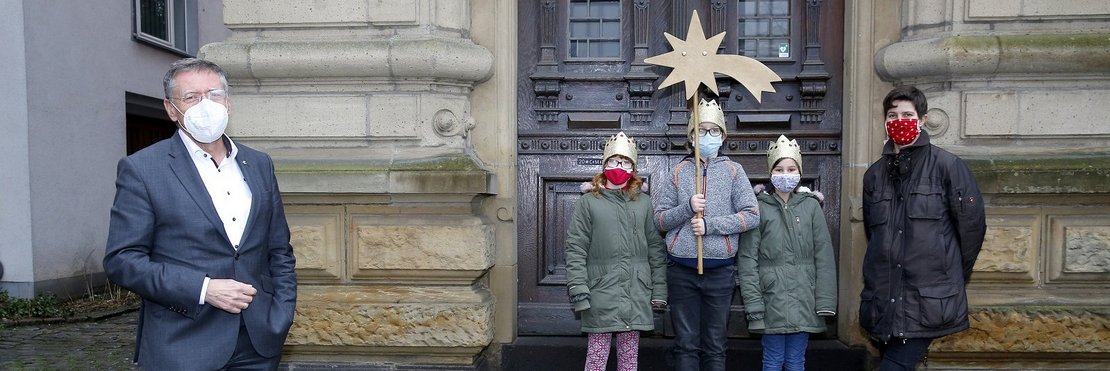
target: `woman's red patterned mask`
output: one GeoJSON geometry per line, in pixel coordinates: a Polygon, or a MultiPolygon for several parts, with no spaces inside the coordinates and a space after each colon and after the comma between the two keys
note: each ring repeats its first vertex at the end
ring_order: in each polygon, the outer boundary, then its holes
{"type": "Polygon", "coordinates": [[[893,140],[895,144],[903,146],[913,143],[918,138],[920,131],[918,124],[918,119],[914,118],[908,118],[906,119],[899,119],[888,121],[886,123],[886,129],[888,137],[893,140]]]}

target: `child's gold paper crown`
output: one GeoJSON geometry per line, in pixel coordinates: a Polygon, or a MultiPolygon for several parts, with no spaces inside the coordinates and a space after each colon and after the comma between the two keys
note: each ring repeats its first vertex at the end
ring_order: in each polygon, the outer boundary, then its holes
{"type": "Polygon", "coordinates": [[[802,166],[802,160],[800,148],[796,141],[797,140],[789,140],[784,135],[780,135],[777,141],[770,144],[767,154],[768,168],[769,173],[773,169],[776,162],[781,159],[786,158],[792,159],[796,162],[800,173],[802,166]]]}
{"type": "Polygon", "coordinates": [[[698,109],[699,122],[694,124],[692,116],[688,131],[688,135],[693,136],[701,123],[706,122],[714,123],[720,127],[723,136],[727,136],[727,129],[725,123],[724,114],[722,110],[715,99],[702,99],[697,109],[698,109]]]}
{"type": "Polygon", "coordinates": [[[634,140],[631,138],[626,136],[623,132],[619,132],[608,140],[604,149],[602,159],[603,163],[611,157],[615,155],[620,155],[629,158],[635,167],[638,152],[634,140]]]}

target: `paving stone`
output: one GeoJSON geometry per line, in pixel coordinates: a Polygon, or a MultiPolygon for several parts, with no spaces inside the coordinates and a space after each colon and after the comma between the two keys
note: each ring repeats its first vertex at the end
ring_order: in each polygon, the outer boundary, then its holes
{"type": "Polygon", "coordinates": [[[0,370],[137,370],[131,362],[134,345],[134,336],[138,316],[132,312],[91,322],[85,322],[30,325],[0,328],[0,370]]]}

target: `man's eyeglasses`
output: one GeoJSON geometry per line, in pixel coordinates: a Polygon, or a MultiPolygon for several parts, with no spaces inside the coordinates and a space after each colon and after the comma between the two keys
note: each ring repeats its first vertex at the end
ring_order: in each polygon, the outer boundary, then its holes
{"type": "Polygon", "coordinates": [[[615,168],[632,169],[633,165],[632,161],[628,160],[623,160],[615,158],[609,158],[605,164],[606,168],[615,168]]]}
{"type": "Polygon", "coordinates": [[[225,102],[229,95],[227,91],[223,89],[213,89],[205,93],[197,92],[192,92],[188,93],[182,97],[170,97],[169,99],[178,100],[188,105],[196,104],[197,103],[206,97],[210,100],[221,103],[225,102]]]}
{"type": "Polygon", "coordinates": [[[698,129],[698,135],[700,136],[704,136],[707,134],[714,137],[718,137],[722,135],[722,130],[719,128],[713,128],[711,129],[698,129]]]}

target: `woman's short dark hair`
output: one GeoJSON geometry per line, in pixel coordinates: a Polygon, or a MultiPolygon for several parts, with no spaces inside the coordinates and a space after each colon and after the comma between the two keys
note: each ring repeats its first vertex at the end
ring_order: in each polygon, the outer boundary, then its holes
{"type": "Polygon", "coordinates": [[[912,103],[919,117],[928,112],[928,106],[926,98],[923,92],[913,86],[901,86],[890,91],[883,100],[882,105],[883,105],[882,112],[884,114],[894,106],[894,101],[908,101],[912,103]]]}

